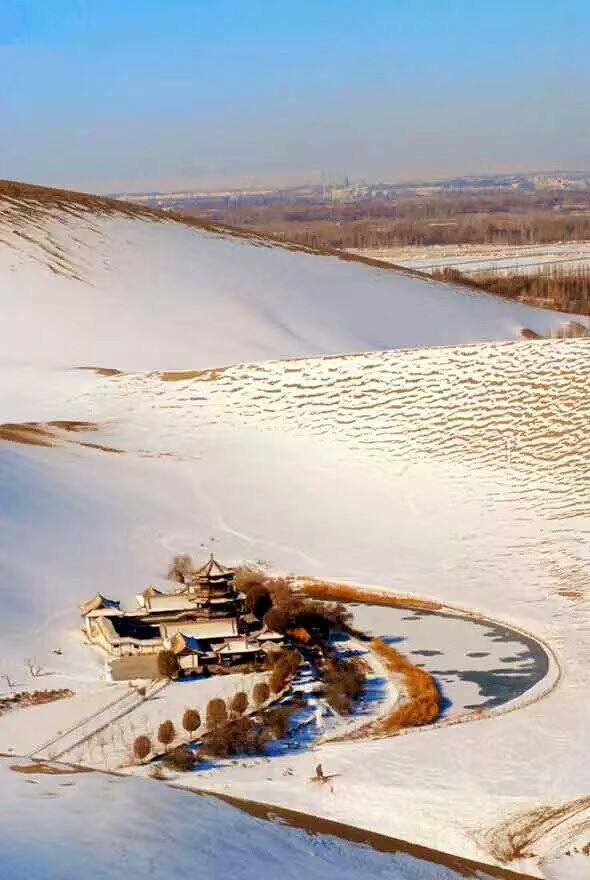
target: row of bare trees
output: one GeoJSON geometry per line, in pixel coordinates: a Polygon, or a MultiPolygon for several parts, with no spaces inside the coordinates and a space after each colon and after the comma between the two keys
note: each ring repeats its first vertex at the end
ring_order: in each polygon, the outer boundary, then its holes
{"type": "MultiPolygon", "coordinates": [[[[205,729],[202,735],[202,754],[221,757],[242,752],[257,754],[262,752],[269,738],[284,735],[285,719],[283,710],[269,711],[263,722],[245,716],[251,703],[246,691],[237,691],[229,702],[220,697],[212,698],[207,705],[205,717],[205,729]]],[[[282,650],[275,653],[268,682],[260,680],[254,685],[251,696],[253,707],[257,712],[264,708],[271,699],[281,695],[300,665],[302,658],[300,652],[282,650]]],[[[178,769],[190,769],[186,766],[192,760],[187,754],[185,744],[177,747],[171,755],[170,748],[177,736],[177,730],[172,720],[165,720],[158,726],[156,740],[164,749],[172,765],[178,769]]],[[[185,709],[181,724],[189,741],[194,740],[196,733],[203,724],[198,709],[185,709]]],[[[134,757],[143,763],[154,750],[151,738],[146,735],[136,737],[133,747],[134,757]]]]}
{"type": "Polygon", "coordinates": [[[508,191],[477,193],[458,192],[378,200],[374,199],[340,203],[328,201],[255,205],[242,202],[223,208],[219,207],[212,217],[219,220],[318,248],[372,248],[414,245],[499,244],[520,245],[561,241],[578,241],[590,239],[590,193],[587,189],[573,192],[553,191],[534,192],[508,191]]]}
{"type": "Polygon", "coordinates": [[[590,315],[590,269],[582,268],[569,272],[557,265],[532,274],[505,274],[491,271],[471,277],[454,269],[446,269],[433,273],[433,277],[439,280],[468,285],[496,295],[521,301],[533,305],[581,315],[590,315]]]}

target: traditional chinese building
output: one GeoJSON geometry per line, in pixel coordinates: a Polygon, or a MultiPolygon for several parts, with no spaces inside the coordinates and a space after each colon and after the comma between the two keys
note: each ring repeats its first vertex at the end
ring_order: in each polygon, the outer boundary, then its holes
{"type": "MultiPolygon", "coordinates": [[[[121,610],[119,603],[99,595],[81,605],[85,633],[90,643],[100,647],[113,658],[113,670],[118,659],[144,655],[154,655],[163,650],[172,650],[178,657],[181,670],[195,673],[210,665],[228,665],[262,660],[270,644],[282,642],[282,636],[270,631],[244,612],[244,596],[234,586],[235,570],[222,565],[211,555],[210,559],[190,576],[179,589],[167,593],[152,585],[136,596],[138,609],[129,612],[121,610]]],[[[152,677],[154,667],[146,661],[146,677],[152,677]]]]}

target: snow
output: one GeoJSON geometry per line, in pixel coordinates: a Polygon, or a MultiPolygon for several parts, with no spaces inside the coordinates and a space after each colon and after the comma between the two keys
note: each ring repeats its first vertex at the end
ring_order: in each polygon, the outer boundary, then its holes
{"type": "MultiPolygon", "coordinates": [[[[521,811],[572,803],[590,790],[586,750],[589,637],[590,442],[589,341],[459,343],[514,338],[522,325],[544,332],[563,318],[380,270],[208,234],[174,224],[101,217],[78,229],[81,282],[50,273],[26,247],[2,249],[0,276],[0,345],[7,368],[0,370],[0,423],[73,418],[99,423],[100,429],[53,448],[0,445],[0,674],[10,674],[22,688],[70,686],[81,700],[112,691],[100,681],[102,659],[81,643],[76,605],[98,591],[128,601],[150,583],[161,581],[173,553],[215,551],[222,561],[265,560],[271,569],[351,582],[451,602],[530,632],[547,644],[556,657],[561,677],[550,692],[505,713],[374,742],[329,743],[260,761],[196,771],[178,782],[301,810],[489,862],[497,858],[490,832],[521,811]],[[219,374],[165,382],[158,374],[109,377],[65,368],[87,364],[149,370],[235,364],[219,374]],[[355,349],[365,353],[340,357],[243,363],[264,358],[355,349]],[[333,791],[304,784],[319,761],[335,778],[333,791]],[[28,680],[23,660],[30,656],[45,669],[42,683],[28,680]],[[79,439],[119,448],[119,456],[78,445],[79,439]],[[214,309],[225,309],[223,328],[214,325],[214,309]],[[72,330],[82,311],[91,326],[72,330]],[[405,350],[368,351],[382,345],[405,350]],[[445,348],[411,348],[436,342],[445,348]],[[114,313],[122,318],[111,336],[114,313]],[[146,309],[143,291],[154,297],[146,309]]],[[[588,842],[589,811],[565,807],[565,819],[530,845],[534,856],[510,866],[557,880],[584,877],[589,861],[562,853],[588,842]]],[[[0,716],[0,743],[24,754],[36,741],[25,720],[42,707],[0,716]]],[[[451,637],[432,627],[415,631],[418,647],[441,649],[458,662],[467,632],[451,637]]],[[[161,820],[177,794],[161,786],[141,807],[161,820]]],[[[63,797],[50,800],[59,828],[78,821],[63,797]]],[[[115,781],[124,801],[156,782],[115,781]]],[[[65,724],[75,704],[65,700],[43,711],[65,724]]],[[[99,827],[117,822],[129,834],[123,811],[102,812],[99,827]]],[[[71,237],[72,227],[53,216],[53,237],[71,237]]],[[[30,851],[45,854],[42,834],[30,851]]],[[[7,798],[17,797],[11,775],[7,798]]],[[[170,858],[186,858],[181,844],[170,858]]]]}
{"type": "Polygon", "coordinates": [[[545,271],[556,270],[567,274],[590,268],[590,241],[577,242],[560,242],[538,245],[446,245],[414,246],[356,250],[351,250],[352,253],[392,263],[410,269],[431,273],[437,270],[454,269],[468,275],[476,275],[489,272],[500,274],[534,274],[545,271]]]}
{"type": "Polygon", "coordinates": [[[99,366],[126,370],[195,369],[281,357],[516,338],[525,326],[543,335],[566,321],[566,317],[427,281],[410,275],[275,246],[261,239],[236,238],[168,221],[159,222],[133,217],[65,213],[52,206],[41,207],[23,224],[23,206],[0,196],[5,212],[0,225],[0,353],[5,364],[57,366],[99,366]]]}
{"type": "Polygon", "coordinates": [[[424,667],[434,675],[443,697],[443,719],[451,720],[473,710],[497,708],[525,696],[528,701],[539,686],[549,688],[552,679],[551,660],[539,644],[519,633],[489,620],[481,620],[447,612],[416,612],[400,609],[367,605],[354,606],[354,626],[362,631],[380,638],[402,652],[416,665],[424,667]]]}
{"type": "Polygon", "coordinates": [[[0,776],[5,802],[10,803],[0,827],[0,853],[3,875],[11,880],[66,880],[90,876],[95,880],[127,880],[131,876],[159,880],[196,875],[211,878],[231,877],[237,880],[256,880],[264,876],[298,880],[303,875],[330,880],[356,880],[364,875],[385,880],[459,880],[457,872],[402,854],[389,855],[333,837],[307,835],[305,831],[252,817],[212,798],[198,797],[158,783],[94,774],[66,775],[25,775],[12,771],[8,761],[0,759],[0,776]]]}

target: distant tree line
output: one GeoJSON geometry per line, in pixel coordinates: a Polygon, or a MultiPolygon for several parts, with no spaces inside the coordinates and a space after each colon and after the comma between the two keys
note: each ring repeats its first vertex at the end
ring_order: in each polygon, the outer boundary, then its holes
{"type": "Polygon", "coordinates": [[[568,272],[561,268],[556,267],[533,274],[526,275],[518,274],[504,274],[491,272],[471,277],[454,269],[446,269],[433,273],[433,277],[439,280],[468,285],[496,295],[524,302],[528,304],[585,316],[590,316],[590,269],[579,269],[573,272],[568,272]]]}
{"type": "MultiPolygon", "coordinates": [[[[241,201],[205,212],[210,219],[270,234],[279,238],[318,248],[357,249],[390,247],[470,244],[525,245],[590,239],[590,190],[571,191],[458,193],[448,193],[383,200],[369,199],[345,203],[326,201],[317,202],[253,204],[241,201]]],[[[203,208],[189,209],[185,213],[203,213],[203,208]]]]}

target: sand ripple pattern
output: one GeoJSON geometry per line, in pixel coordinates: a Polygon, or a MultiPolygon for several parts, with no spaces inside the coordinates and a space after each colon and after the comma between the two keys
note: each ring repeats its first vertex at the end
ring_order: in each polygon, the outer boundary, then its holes
{"type": "MultiPolygon", "coordinates": [[[[473,523],[453,551],[460,556],[469,545],[475,555],[468,564],[476,571],[493,571],[517,582],[543,583],[570,603],[586,602],[590,594],[590,340],[572,339],[395,351],[243,365],[192,375],[129,375],[103,379],[89,401],[89,412],[101,411],[111,417],[112,446],[122,443],[115,430],[119,419],[126,423],[125,443],[139,452],[189,460],[199,455],[199,439],[217,432],[232,432],[238,444],[241,430],[297,435],[312,443],[327,445],[335,463],[340,454],[371,471],[391,494],[393,504],[414,493],[414,483],[432,484],[432,504],[446,517],[472,509],[473,523]],[[535,574],[517,572],[519,564],[534,558],[535,574]],[[503,528],[501,541],[492,529],[503,528]]],[[[584,616],[584,627],[569,637],[587,644],[588,630],[584,616]]],[[[420,503],[428,505],[428,492],[420,503]]]]}
{"type": "Polygon", "coordinates": [[[121,388],[159,410],[159,417],[165,419],[167,411],[194,424],[252,425],[330,439],[383,461],[435,457],[463,463],[510,467],[541,475],[567,474],[585,482],[590,458],[590,343],[586,340],[545,340],[532,343],[497,343],[433,349],[405,350],[275,362],[238,366],[175,381],[162,381],[159,374],[120,378],[121,388]]]}

